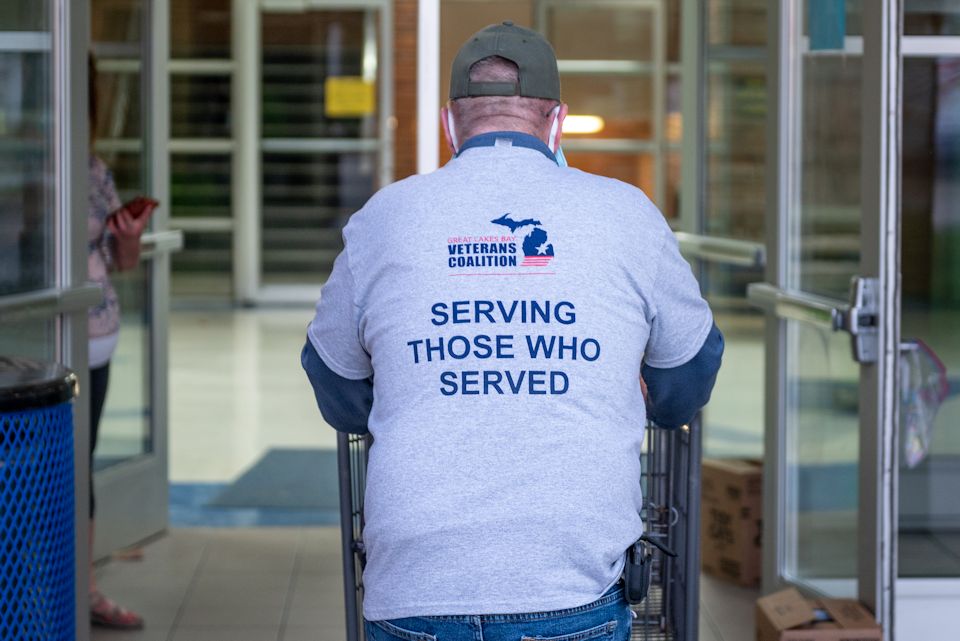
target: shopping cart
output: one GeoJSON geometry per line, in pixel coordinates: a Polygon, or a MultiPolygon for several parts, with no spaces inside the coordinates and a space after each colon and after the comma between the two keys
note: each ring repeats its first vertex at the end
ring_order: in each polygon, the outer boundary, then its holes
{"type": "MultiPolygon", "coordinates": [[[[653,427],[647,428],[642,464],[642,484],[646,501],[642,515],[648,536],[678,554],[674,558],[654,548],[652,583],[648,596],[642,603],[633,607],[635,614],[631,641],[698,641],[699,553],[699,513],[701,441],[699,420],[679,430],[665,430],[653,427]]],[[[368,449],[372,442],[371,437],[340,433],[338,437],[338,456],[344,587],[347,641],[365,641],[362,613],[364,554],[363,536],[363,504],[368,449]]]]}

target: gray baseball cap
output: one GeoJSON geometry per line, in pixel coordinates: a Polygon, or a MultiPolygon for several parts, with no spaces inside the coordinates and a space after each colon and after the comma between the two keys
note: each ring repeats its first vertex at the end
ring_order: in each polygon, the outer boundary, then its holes
{"type": "Polygon", "coordinates": [[[487,26],[470,37],[460,49],[452,65],[450,89],[450,99],[484,96],[519,96],[560,101],[560,80],[555,53],[549,42],[538,32],[514,25],[510,20],[500,24],[487,26]],[[471,82],[469,77],[470,69],[475,63],[490,56],[500,56],[517,64],[519,68],[519,83],[503,82],[471,82]]]}

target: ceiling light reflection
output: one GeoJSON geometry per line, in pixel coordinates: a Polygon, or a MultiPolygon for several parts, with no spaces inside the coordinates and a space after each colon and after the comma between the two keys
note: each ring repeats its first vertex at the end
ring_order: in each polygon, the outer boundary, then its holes
{"type": "Polygon", "coordinates": [[[594,134],[603,130],[605,125],[605,120],[601,117],[593,115],[578,115],[568,114],[564,120],[562,129],[564,134],[594,134]]]}

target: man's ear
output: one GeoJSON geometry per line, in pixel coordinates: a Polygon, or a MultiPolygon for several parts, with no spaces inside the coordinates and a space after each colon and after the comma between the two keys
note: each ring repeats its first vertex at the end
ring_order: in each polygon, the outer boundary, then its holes
{"type": "Polygon", "coordinates": [[[440,111],[440,118],[446,141],[450,150],[453,155],[457,155],[456,134],[450,129],[449,106],[443,106],[440,111]]]}

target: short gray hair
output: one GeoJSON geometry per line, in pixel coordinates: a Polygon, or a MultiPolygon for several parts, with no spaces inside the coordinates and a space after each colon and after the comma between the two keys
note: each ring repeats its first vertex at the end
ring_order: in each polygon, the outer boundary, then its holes
{"type": "MultiPolygon", "coordinates": [[[[491,131],[519,131],[544,139],[548,132],[550,111],[559,104],[552,100],[517,96],[481,96],[455,99],[451,104],[461,142],[478,134],[491,131]]],[[[514,62],[499,56],[490,56],[477,61],[470,69],[470,80],[474,82],[500,82],[519,83],[519,68],[514,62]]]]}

